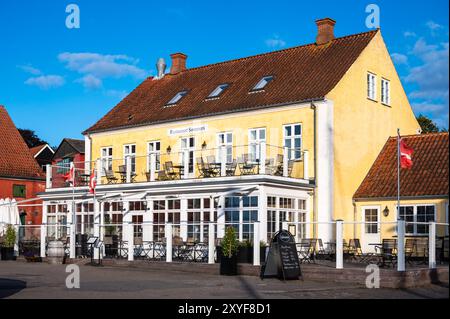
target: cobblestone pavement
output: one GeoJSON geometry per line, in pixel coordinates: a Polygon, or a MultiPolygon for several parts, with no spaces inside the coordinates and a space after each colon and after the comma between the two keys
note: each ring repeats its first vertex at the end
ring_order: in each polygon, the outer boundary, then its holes
{"type": "Polygon", "coordinates": [[[250,298],[349,298],[353,299],[364,298],[449,298],[449,292],[448,285],[432,285],[425,287],[410,289],[367,289],[351,283],[332,283],[316,282],[305,280],[283,282],[276,279],[261,279],[257,277],[247,276],[241,276],[229,277],[205,274],[186,273],[174,271],[156,271],[128,268],[80,266],[80,289],[67,289],[65,283],[69,273],[65,273],[66,265],[52,265],[44,263],[0,262],[0,298],[184,298],[237,298],[241,299],[250,298]]]}

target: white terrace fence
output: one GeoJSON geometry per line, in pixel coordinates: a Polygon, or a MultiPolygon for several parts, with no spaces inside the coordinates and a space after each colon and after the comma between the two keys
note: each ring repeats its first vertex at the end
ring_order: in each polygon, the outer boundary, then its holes
{"type": "MultiPolygon", "coordinates": [[[[93,252],[95,259],[112,258],[124,258],[130,261],[137,259],[159,260],[167,262],[182,261],[215,263],[220,257],[218,248],[226,226],[235,227],[237,231],[244,232],[245,246],[251,249],[252,265],[259,265],[264,260],[265,250],[262,245],[266,240],[260,236],[260,222],[245,222],[226,223],[178,221],[161,223],[147,222],[127,222],[104,224],[95,223],[90,227],[84,227],[84,233],[77,232],[76,226],[71,224],[14,225],[17,235],[15,249],[17,255],[32,251],[42,257],[47,256],[47,246],[50,241],[59,240],[65,243],[65,251],[68,257],[89,256],[93,252]],[[87,238],[94,236],[100,239],[95,246],[86,245],[87,238]]],[[[424,223],[411,223],[400,220],[396,222],[346,222],[338,220],[330,223],[310,222],[282,222],[278,229],[285,229],[295,234],[299,258],[302,263],[320,262],[324,260],[335,263],[336,269],[341,269],[353,262],[386,264],[400,271],[422,264],[435,269],[438,262],[448,261],[448,224],[432,222],[424,223]],[[331,235],[327,240],[314,235],[327,228],[331,235]]]]}

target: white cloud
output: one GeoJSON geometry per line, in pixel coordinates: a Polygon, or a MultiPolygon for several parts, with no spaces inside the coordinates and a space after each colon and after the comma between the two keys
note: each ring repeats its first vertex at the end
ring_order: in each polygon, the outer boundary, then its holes
{"type": "Polygon", "coordinates": [[[421,60],[422,64],[418,66],[411,68],[409,74],[405,77],[405,81],[409,83],[414,83],[418,85],[419,91],[412,92],[410,96],[414,98],[432,99],[441,98],[448,100],[449,90],[449,54],[448,43],[444,43],[439,45],[433,45],[427,44],[425,40],[421,38],[416,43],[411,53],[421,60]]]}
{"type": "Polygon", "coordinates": [[[93,90],[98,89],[102,87],[102,81],[98,78],[92,75],[93,74],[89,74],[79,79],[74,82],[82,83],[85,88],[89,90],[93,90]]]}
{"type": "Polygon", "coordinates": [[[64,85],[65,81],[63,77],[58,75],[43,75],[36,77],[32,77],[26,80],[25,84],[39,87],[39,88],[47,90],[47,89],[59,87],[64,85]]]}
{"type": "Polygon", "coordinates": [[[29,65],[18,65],[17,67],[21,69],[25,72],[34,75],[41,75],[42,73],[39,69],[35,68],[32,66],[28,64],[29,65]]]}
{"type": "Polygon", "coordinates": [[[140,61],[126,55],[105,55],[94,53],[74,53],[66,52],[58,55],[58,58],[63,64],[64,62],[69,70],[75,71],[81,74],[89,74],[99,79],[110,77],[119,78],[130,76],[140,79],[145,79],[147,72],[135,65],[140,61]]]}
{"type": "Polygon", "coordinates": [[[438,30],[443,28],[443,26],[430,20],[430,21],[427,22],[426,25],[429,29],[433,31],[438,30]]]}
{"type": "Polygon", "coordinates": [[[403,33],[404,37],[416,37],[416,33],[414,32],[408,31],[406,31],[403,33]]]}
{"type": "Polygon", "coordinates": [[[392,52],[391,57],[394,63],[399,65],[402,64],[407,64],[408,62],[408,57],[406,55],[398,53],[393,53],[392,52]]]}
{"type": "Polygon", "coordinates": [[[274,37],[265,40],[266,45],[271,48],[280,48],[285,46],[286,44],[287,43],[278,36],[276,34],[272,36],[274,37]]]}

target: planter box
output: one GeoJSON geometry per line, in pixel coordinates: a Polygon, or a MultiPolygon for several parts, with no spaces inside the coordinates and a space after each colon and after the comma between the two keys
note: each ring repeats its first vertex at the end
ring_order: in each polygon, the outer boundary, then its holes
{"type": "Polygon", "coordinates": [[[16,260],[16,258],[14,255],[14,248],[12,247],[2,247],[0,248],[1,260],[7,261],[5,260],[16,260]]]}
{"type": "Polygon", "coordinates": [[[220,266],[220,275],[237,275],[237,256],[227,257],[223,256],[221,257],[220,266]]]}

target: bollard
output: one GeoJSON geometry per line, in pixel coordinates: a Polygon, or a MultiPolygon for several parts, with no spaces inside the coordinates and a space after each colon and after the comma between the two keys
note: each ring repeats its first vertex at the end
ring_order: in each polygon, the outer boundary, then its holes
{"type": "Polygon", "coordinates": [[[165,228],[166,246],[166,262],[172,262],[172,257],[173,247],[172,243],[173,235],[172,223],[167,223],[165,228]]]}
{"type": "Polygon", "coordinates": [[[398,237],[397,250],[397,271],[405,271],[405,249],[404,251],[405,243],[405,221],[403,220],[398,220],[397,223],[398,230],[397,233],[398,237]]]}
{"type": "Polygon", "coordinates": [[[209,223],[208,232],[208,264],[213,264],[215,263],[214,252],[215,247],[214,228],[214,223],[212,222],[209,223]]]}
{"type": "Polygon", "coordinates": [[[253,231],[254,235],[253,240],[253,265],[255,266],[259,266],[260,264],[260,256],[259,233],[259,222],[254,222],[254,227],[253,231]]]}
{"type": "Polygon", "coordinates": [[[43,258],[47,257],[46,256],[46,225],[44,224],[42,224],[40,228],[40,256],[43,258]]]}
{"type": "Polygon", "coordinates": [[[134,230],[132,222],[129,222],[127,226],[128,228],[128,250],[128,261],[133,261],[134,259],[134,230]]]}
{"type": "Polygon", "coordinates": [[[436,223],[434,222],[430,222],[429,225],[429,268],[432,269],[436,268],[436,223]]]}
{"type": "Polygon", "coordinates": [[[336,223],[336,269],[343,269],[343,220],[337,220],[336,223]]]}
{"type": "Polygon", "coordinates": [[[70,243],[69,241],[70,246],[70,250],[69,257],[72,259],[76,258],[76,250],[75,235],[76,231],[75,227],[75,223],[74,220],[70,226],[70,243]]]}

